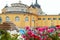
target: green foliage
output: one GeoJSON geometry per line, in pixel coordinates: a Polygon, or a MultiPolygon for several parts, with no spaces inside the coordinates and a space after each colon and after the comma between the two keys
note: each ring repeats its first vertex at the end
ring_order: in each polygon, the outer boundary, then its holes
{"type": "Polygon", "coordinates": [[[53,40],[60,40],[60,39],[57,32],[56,33],[51,35],[52,34],[48,34],[49,38],[51,38],[53,40]]]}
{"type": "Polygon", "coordinates": [[[10,33],[8,33],[8,32],[4,30],[0,30],[0,40],[18,40],[17,37],[19,36],[15,37],[11,37],[10,33]]]}

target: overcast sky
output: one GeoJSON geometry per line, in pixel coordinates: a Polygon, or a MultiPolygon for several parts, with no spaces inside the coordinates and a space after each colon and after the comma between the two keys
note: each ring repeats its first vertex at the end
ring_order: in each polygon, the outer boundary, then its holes
{"type": "MultiPolygon", "coordinates": [[[[59,14],[60,12],[60,0],[38,0],[38,2],[40,5],[44,13],[45,12],[47,14],[59,14]]],[[[1,14],[1,10],[7,3],[9,7],[10,5],[10,4],[19,2],[19,0],[0,0],[0,12],[1,14]]],[[[35,3],[35,0],[21,0],[22,3],[29,5],[31,5],[32,2],[35,3]]]]}

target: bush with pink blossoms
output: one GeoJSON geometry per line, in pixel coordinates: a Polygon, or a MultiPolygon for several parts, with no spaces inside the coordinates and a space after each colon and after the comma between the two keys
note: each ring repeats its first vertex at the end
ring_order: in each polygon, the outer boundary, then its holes
{"type": "Polygon", "coordinates": [[[27,25],[26,29],[25,27],[26,33],[21,36],[26,40],[60,40],[60,25],[57,25],[57,26],[53,28],[49,28],[48,26],[41,27],[33,28],[28,27],[27,25]]]}

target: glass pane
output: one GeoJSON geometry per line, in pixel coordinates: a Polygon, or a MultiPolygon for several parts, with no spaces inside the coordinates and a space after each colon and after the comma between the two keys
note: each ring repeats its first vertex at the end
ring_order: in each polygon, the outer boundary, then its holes
{"type": "Polygon", "coordinates": [[[48,18],[48,20],[51,20],[51,18],[48,18]]]}
{"type": "Polygon", "coordinates": [[[21,19],[18,17],[19,16],[15,17],[15,21],[19,21],[21,19]]]}
{"type": "Polygon", "coordinates": [[[45,20],[45,18],[42,19],[45,20]]]}
{"type": "Polygon", "coordinates": [[[60,18],[59,19],[60,21],[60,18]]]}
{"type": "Polygon", "coordinates": [[[6,21],[10,21],[10,19],[7,15],[6,20],[6,21]]]}
{"type": "Polygon", "coordinates": [[[53,20],[56,20],[56,18],[53,18],[53,20]]]}
{"type": "Polygon", "coordinates": [[[41,20],[41,18],[38,18],[38,20],[41,20]]]}
{"type": "Polygon", "coordinates": [[[26,16],[25,21],[28,21],[28,17],[27,18],[26,16]]]}

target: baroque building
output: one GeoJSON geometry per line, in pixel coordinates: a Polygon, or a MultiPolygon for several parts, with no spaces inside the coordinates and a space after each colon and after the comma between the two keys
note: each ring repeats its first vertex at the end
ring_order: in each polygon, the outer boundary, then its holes
{"type": "Polygon", "coordinates": [[[29,6],[22,3],[21,2],[20,0],[19,3],[12,3],[11,6],[7,6],[7,5],[2,9],[2,13],[0,15],[0,23],[2,24],[4,22],[12,22],[13,23],[20,28],[23,28],[27,26],[33,27],[37,27],[41,26],[39,27],[48,26],[55,26],[60,24],[60,15],[48,15],[43,12],[40,5],[38,4],[37,0],[36,0],[34,5],[33,3],[29,6]]]}

